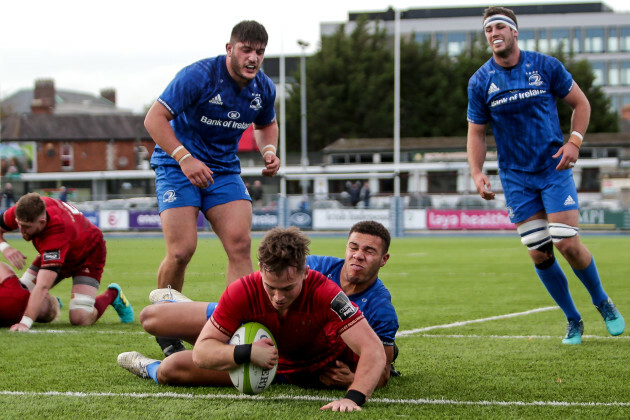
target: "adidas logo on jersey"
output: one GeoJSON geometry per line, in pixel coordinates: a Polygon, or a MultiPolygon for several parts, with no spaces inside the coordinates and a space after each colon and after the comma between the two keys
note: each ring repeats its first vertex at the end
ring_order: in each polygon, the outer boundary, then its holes
{"type": "Polygon", "coordinates": [[[218,94],[208,102],[217,105],[223,105],[223,103],[220,94],[218,94]]]}
{"type": "Polygon", "coordinates": [[[492,83],[489,88],[487,93],[489,94],[493,93],[500,90],[499,89],[494,83],[492,83]]]}
{"type": "Polygon", "coordinates": [[[569,195],[564,202],[564,206],[568,206],[575,205],[575,202],[573,198],[569,195]]]}

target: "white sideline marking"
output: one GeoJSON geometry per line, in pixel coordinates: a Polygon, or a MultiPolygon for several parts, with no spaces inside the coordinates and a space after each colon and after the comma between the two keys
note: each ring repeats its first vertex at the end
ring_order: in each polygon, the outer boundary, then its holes
{"type": "Polygon", "coordinates": [[[507,314],[472,320],[464,321],[421,328],[403,331],[399,331],[396,335],[396,337],[402,337],[411,335],[420,332],[429,331],[437,329],[440,329],[457,327],[475,323],[487,322],[488,321],[504,319],[536,313],[552,310],[559,309],[558,305],[557,306],[544,307],[516,313],[507,314]]]}
{"type": "MultiPolygon", "coordinates": [[[[334,397],[279,395],[265,397],[260,395],[252,396],[241,394],[220,395],[210,394],[183,394],[171,392],[153,393],[121,393],[99,392],[90,393],[82,392],[60,392],[56,391],[38,392],[6,391],[0,391],[0,395],[5,396],[51,396],[87,398],[98,397],[133,398],[168,398],[222,400],[276,400],[295,401],[299,400],[328,402],[334,400],[334,397]]],[[[424,404],[441,405],[469,405],[492,406],[549,406],[592,407],[630,407],[630,402],[584,402],[550,401],[463,401],[447,399],[403,399],[373,398],[368,401],[372,403],[420,405],[424,404]]]]}
{"type": "MultiPolygon", "coordinates": [[[[491,338],[498,339],[526,339],[530,340],[535,339],[555,339],[562,338],[562,336],[543,336],[539,335],[523,336],[492,335],[472,335],[452,334],[448,335],[444,334],[422,334],[418,337],[433,338],[472,338],[487,339],[491,338]]],[[[615,340],[626,339],[630,339],[630,336],[627,335],[623,336],[604,336],[586,335],[581,336],[585,338],[600,340],[612,339],[615,340]]]]}

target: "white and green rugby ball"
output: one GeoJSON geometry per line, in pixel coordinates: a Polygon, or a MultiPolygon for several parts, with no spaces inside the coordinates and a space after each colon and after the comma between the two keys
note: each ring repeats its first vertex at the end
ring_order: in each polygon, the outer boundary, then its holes
{"type": "MultiPolygon", "coordinates": [[[[234,369],[229,371],[230,378],[234,386],[241,392],[245,394],[252,395],[258,394],[264,391],[272,382],[276,374],[277,369],[277,365],[270,369],[264,369],[249,362],[240,365],[234,369]]],[[[242,325],[234,334],[228,343],[235,345],[250,344],[264,338],[271,338],[275,346],[277,347],[275,340],[268,328],[261,324],[256,322],[249,322],[242,325]]]]}

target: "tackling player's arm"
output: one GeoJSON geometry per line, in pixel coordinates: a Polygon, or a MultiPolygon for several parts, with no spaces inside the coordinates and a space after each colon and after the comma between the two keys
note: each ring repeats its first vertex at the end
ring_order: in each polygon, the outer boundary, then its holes
{"type": "Polygon", "coordinates": [[[382,343],[376,334],[365,319],[361,319],[357,324],[348,329],[341,334],[341,337],[354,353],[360,355],[353,382],[349,387],[345,398],[330,403],[320,408],[323,410],[330,409],[333,411],[350,411],[361,410],[360,406],[364,401],[354,401],[357,399],[363,399],[367,400],[372,394],[380,379],[385,366],[389,367],[386,363],[386,358],[382,343]]]}
{"type": "Polygon", "coordinates": [[[25,312],[21,321],[10,328],[11,331],[28,331],[32,324],[32,322],[38,318],[40,314],[40,310],[45,299],[48,299],[48,294],[49,290],[53,285],[58,275],[57,271],[42,268],[38,271],[35,286],[30,295],[25,312]]]}
{"type": "Polygon", "coordinates": [[[278,133],[278,127],[277,122],[275,119],[272,123],[264,126],[254,124],[254,136],[258,147],[263,157],[265,164],[265,168],[262,172],[262,175],[272,177],[277,173],[280,167],[280,160],[277,155],[278,133]]]}
{"type": "Polygon", "coordinates": [[[472,177],[476,188],[481,197],[486,200],[493,200],[496,194],[490,190],[491,186],[488,177],[483,172],[483,167],[486,156],[486,138],[485,134],[486,124],[477,124],[468,122],[467,147],[467,155],[472,177]]]}
{"type": "Polygon", "coordinates": [[[177,138],[174,131],[169,122],[174,118],[171,112],[161,103],[156,101],[149,110],[145,118],[144,125],[154,141],[165,152],[171,155],[180,165],[183,172],[193,185],[202,188],[208,187],[209,183],[213,183],[212,172],[204,163],[198,160],[188,152],[177,138]]]}
{"type": "MultiPolygon", "coordinates": [[[[193,361],[198,367],[208,369],[220,371],[230,370],[235,368],[244,362],[237,363],[235,360],[235,345],[229,344],[230,336],[226,335],[215,326],[213,322],[216,322],[212,317],[205,325],[198,338],[193,349],[193,361]]],[[[271,339],[266,338],[257,341],[251,345],[251,351],[245,357],[255,365],[266,369],[270,369],[277,364],[278,358],[278,352],[271,339]]],[[[241,353],[240,357],[244,357],[241,353]]]]}

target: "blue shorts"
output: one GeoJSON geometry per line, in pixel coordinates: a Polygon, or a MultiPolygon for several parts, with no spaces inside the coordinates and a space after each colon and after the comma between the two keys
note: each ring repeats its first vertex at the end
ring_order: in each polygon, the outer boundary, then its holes
{"type": "Polygon", "coordinates": [[[543,210],[548,214],[564,211],[579,209],[578,197],[571,169],[559,171],[553,165],[543,171],[535,173],[507,169],[499,171],[501,181],[505,196],[508,213],[511,223],[517,223],[522,222],[536,213],[543,210]]]}
{"type": "Polygon", "coordinates": [[[209,302],[206,311],[206,315],[208,321],[218,305],[218,302],[209,302]]]}
{"type": "Polygon", "coordinates": [[[204,213],[210,208],[222,204],[239,200],[251,200],[241,176],[237,174],[213,174],[214,183],[204,189],[194,186],[183,173],[179,167],[171,166],[154,166],[156,177],[155,181],[159,212],[172,208],[191,206],[199,208],[204,213]]]}

